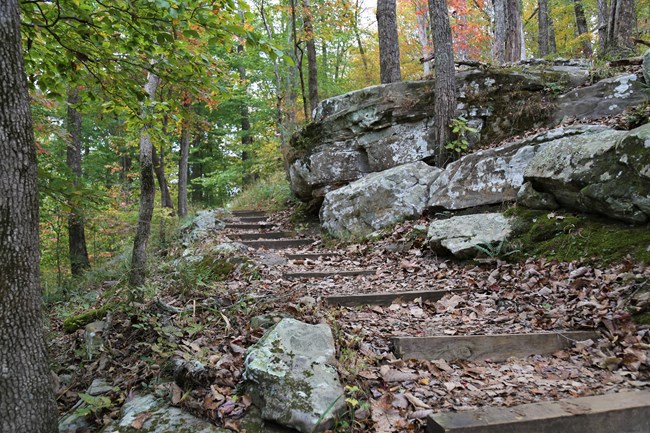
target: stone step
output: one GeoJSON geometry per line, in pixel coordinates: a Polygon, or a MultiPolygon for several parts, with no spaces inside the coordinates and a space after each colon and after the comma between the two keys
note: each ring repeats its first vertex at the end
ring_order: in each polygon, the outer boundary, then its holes
{"type": "Polygon", "coordinates": [[[281,239],[290,238],[296,235],[292,232],[286,232],[282,231],[280,232],[267,232],[245,233],[232,233],[227,236],[231,237],[236,238],[243,240],[271,239],[281,239]]]}
{"type": "Polygon", "coordinates": [[[265,216],[249,216],[245,217],[241,216],[243,217],[238,217],[239,222],[244,223],[257,223],[267,221],[267,217],[265,216]]]}
{"type": "Polygon", "coordinates": [[[242,241],[241,243],[247,246],[254,248],[279,249],[298,248],[303,246],[310,245],[316,241],[315,239],[286,239],[274,240],[256,240],[242,241]]]}
{"type": "Polygon", "coordinates": [[[376,274],[376,270],[348,270],[344,271],[310,271],[302,272],[284,273],[282,277],[287,279],[291,278],[323,278],[339,276],[344,277],[367,275],[372,275],[376,274]]]}
{"type": "Polygon", "coordinates": [[[614,394],[567,399],[553,402],[534,403],[505,408],[492,408],[488,407],[458,412],[442,412],[429,415],[427,422],[427,433],[601,433],[650,433],[650,391],[627,391],[614,394]]]}
{"type": "Polygon", "coordinates": [[[285,257],[290,260],[317,260],[322,258],[335,257],[345,258],[345,256],[341,254],[337,253],[297,253],[295,254],[285,254],[285,257]]]}
{"type": "Polygon", "coordinates": [[[442,336],[422,337],[393,337],[392,342],[396,355],[405,359],[443,359],[449,361],[457,359],[503,361],[511,357],[524,358],[536,354],[540,355],[552,353],[572,346],[575,342],[598,338],[599,334],[593,331],[568,331],[564,332],[515,334],[442,336]]]}
{"type": "Polygon", "coordinates": [[[237,210],[231,212],[233,216],[242,217],[263,217],[267,216],[267,213],[263,211],[251,210],[237,210]]]}
{"type": "Polygon", "coordinates": [[[239,223],[226,223],[225,228],[227,229],[250,230],[261,230],[268,229],[272,228],[272,224],[269,223],[265,224],[261,224],[239,223]]]}
{"type": "Polygon", "coordinates": [[[360,294],[348,295],[334,295],[326,297],[326,302],[331,305],[348,306],[376,305],[387,306],[398,300],[407,302],[420,298],[423,300],[437,301],[447,294],[452,293],[463,293],[465,289],[458,289],[456,290],[418,291],[398,292],[384,292],[360,294]]]}

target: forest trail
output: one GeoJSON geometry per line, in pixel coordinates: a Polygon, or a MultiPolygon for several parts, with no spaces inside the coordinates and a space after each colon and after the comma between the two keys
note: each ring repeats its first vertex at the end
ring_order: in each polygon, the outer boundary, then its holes
{"type": "Polygon", "coordinates": [[[361,392],[371,405],[355,408],[358,422],[370,421],[387,432],[426,428],[430,432],[495,432],[507,427],[511,432],[650,432],[650,391],[638,366],[647,348],[648,332],[621,323],[619,298],[625,284],[621,284],[623,273],[649,272],[645,269],[600,269],[568,263],[532,259],[515,265],[494,258],[486,263],[459,263],[437,257],[420,246],[418,221],[398,225],[386,240],[363,244],[334,245],[312,229],[309,234],[297,234],[281,216],[254,211],[234,211],[222,235],[247,246],[259,271],[258,279],[230,283],[231,289],[247,291],[276,302],[270,316],[284,317],[290,315],[307,322],[330,322],[338,344],[339,374],[355,402],[361,392]]]}

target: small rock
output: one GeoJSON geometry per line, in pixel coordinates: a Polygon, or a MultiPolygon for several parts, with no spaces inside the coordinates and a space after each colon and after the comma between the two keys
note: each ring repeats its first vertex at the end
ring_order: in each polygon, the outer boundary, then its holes
{"type": "Polygon", "coordinates": [[[317,302],[316,299],[310,296],[302,296],[298,301],[298,303],[307,307],[313,307],[316,303],[317,302]]]}

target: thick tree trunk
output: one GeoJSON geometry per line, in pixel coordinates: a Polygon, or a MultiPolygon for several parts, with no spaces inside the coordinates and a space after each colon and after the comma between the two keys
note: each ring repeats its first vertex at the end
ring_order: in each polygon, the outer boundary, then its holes
{"type": "Polygon", "coordinates": [[[634,0],[611,0],[611,4],[609,12],[609,18],[607,32],[607,45],[606,52],[615,57],[624,57],[633,55],[635,48],[632,37],[636,21],[636,15],[634,9],[634,0]]]}
{"type": "MultiPolygon", "coordinates": [[[[153,214],[155,193],[155,188],[153,168],[153,147],[149,133],[150,125],[145,124],[140,135],[140,202],[139,217],[135,235],[129,280],[129,284],[134,287],[143,285],[145,281],[147,254],[146,250],[151,229],[151,222],[153,214]]],[[[145,91],[151,100],[154,100],[156,91],[160,81],[159,77],[152,73],[149,73],[145,91]]]]}
{"type": "Polygon", "coordinates": [[[453,42],[446,0],[429,0],[429,9],[431,17],[431,27],[433,39],[435,60],[435,81],[434,92],[436,96],[434,102],[434,121],[432,137],[432,144],[436,152],[436,166],[443,167],[448,162],[449,156],[445,146],[452,139],[450,124],[455,115],[456,107],[456,96],[453,42]]]}
{"type": "Polygon", "coordinates": [[[506,0],[492,0],[494,11],[494,30],[493,53],[494,58],[498,64],[503,64],[505,61],[505,52],[506,30],[506,0]]]}
{"type": "MultiPolygon", "coordinates": [[[[70,208],[70,212],[68,216],[68,233],[69,257],[72,275],[77,276],[81,275],[83,271],[90,268],[85,236],[84,218],[78,203],[72,200],[69,204],[70,208]]],[[[81,140],[82,120],[81,113],[77,110],[75,106],[79,101],[79,93],[77,88],[68,91],[67,128],[69,135],[69,142],[67,146],[66,157],[66,161],[68,166],[72,172],[73,176],[72,182],[75,187],[79,185],[82,174],[81,161],[82,157],[81,148],[81,140]]]]}
{"type": "Polygon", "coordinates": [[[190,141],[189,126],[185,120],[182,124],[180,144],[179,170],[178,187],[178,214],[181,219],[187,215],[187,203],[188,181],[188,165],[190,141]]]}
{"type": "MultiPolygon", "coordinates": [[[[416,16],[418,40],[420,41],[422,58],[426,59],[431,58],[432,50],[429,34],[430,27],[428,18],[428,6],[426,1],[415,1],[414,4],[416,16]]],[[[422,63],[423,65],[423,73],[424,77],[429,77],[432,75],[431,64],[428,60],[422,63]]]]}
{"type": "Polygon", "coordinates": [[[396,0],[378,0],[376,15],[378,26],[378,31],[380,62],[380,79],[382,84],[401,81],[400,62],[400,55],[397,26],[396,13],[396,0]]]}
{"type": "Polygon", "coordinates": [[[519,0],[506,0],[506,18],[505,41],[504,57],[506,62],[512,63],[520,61],[524,56],[523,33],[523,26],[521,14],[521,5],[519,0]]]}
{"type": "MultiPolygon", "coordinates": [[[[588,27],[586,18],[582,4],[582,0],[573,0],[574,4],[574,9],[576,20],[576,25],[578,36],[588,33],[588,27]]],[[[592,45],[589,38],[584,38],[582,42],[582,49],[584,57],[590,57],[593,53],[592,45]]]]}
{"type": "Polygon", "coordinates": [[[29,99],[23,62],[18,1],[0,1],[0,433],[57,433],[57,411],[54,398],[43,332],[44,328],[41,307],[41,291],[39,277],[39,215],[37,185],[37,163],[29,99]]]}
{"type": "Polygon", "coordinates": [[[165,173],[164,168],[165,167],[164,160],[164,150],[161,146],[160,157],[158,155],[156,146],[152,146],[152,160],[155,173],[161,194],[161,203],[162,207],[170,209],[173,215],[174,207],[165,173]]]}
{"type": "Polygon", "coordinates": [[[597,0],[597,4],[598,10],[597,12],[598,28],[597,27],[598,32],[599,54],[603,52],[607,45],[607,29],[608,11],[608,7],[607,0],[597,0]]]}
{"type": "Polygon", "coordinates": [[[303,28],[306,41],[308,68],[308,81],[309,103],[311,114],[314,111],[319,101],[318,90],[317,57],[315,41],[315,36],[312,22],[311,7],[308,0],[302,0],[303,12],[303,28]]]}
{"type": "Polygon", "coordinates": [[[549,21],[548,4],[548,0],[538,0],[538,29],[539,57],[546,57],[549,53],[549,21]]]}

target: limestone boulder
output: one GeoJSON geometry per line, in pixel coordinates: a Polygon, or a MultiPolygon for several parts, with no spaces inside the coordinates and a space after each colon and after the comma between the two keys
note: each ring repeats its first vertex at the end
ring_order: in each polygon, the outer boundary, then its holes
{"type": "Polygon", "coordinates": [[[230,433],[229,429],[218,428],[209,422],[196,417],[176,407],[171,406],[158,399],[153,395],[135,396],[122,406],[120,419],[103,428],[102,433],[230,433]],[[144,420],[140,428],[138,423],[134,423],[139,416],[144,420]]]}
{"type": "Polygon", "coordinates": [[[285,318],[267,332],[264,336],[246,355],[244,377],[248,391],[253,398],[253,402],[261,411],[261,419],[276,422],[304,433],[325,430],[332,426],[334,420],[345,408],[344,391],[335,368],[335,349],[333,337],[329,327],[323,324],[311,325],[289,318],[285,318]]]}
{"type": "Polygon", "coordinates": [[[495,253],[499,250],[502,242],[506,240],[512,231],[511,223],[509,219],[500,213],[488,213],[486,214],[477,214],[456,216],[446,219],[435,220],[430,223],[427,235],[428,243],[432,249],[441,253],[451,254],[458,258],[463,259],[474,257],[481,251],[475,247],[478,245],[493,246],[495,253]]]}
{"type": "Polygon", "coordinates": [[[321,208],[320,217],[322,227],[335,237],[347,237],[358,238],[366,236],[372,232],[404,220],[420,216],[426,208],[430,185],[436,178],[441,170],[418,161],[368,175],[346,186],[328,193],[321,208]]]}
{"type": "Polygon", "coordinates": [[[207,210],[199,211],[194,219],[186,226],[182,230],[184,234],[183,239],[183,243],[186,247],[191,243],[207,236],[211,231],[222,230],[225,228],[225,223],[221,220],[230,214],[225,209],[214,209],[212,210],[207,210]]]}
{"type": "Polygon", "coordinates": [[[631,131],[617,131],[609,130],[594,134],[563,138],[548,144],[535,155],[526,168],[524,176],[536,191],[551,194],[561,206],[571,209],[598,214],[632,223],[644,223],[650,220],[650,123],[631,131]]]}
{"type": "Polygon", "coordinates": [[[581,125],[573,127],[558,128],[507,144],[497,148],[480,151],[470,154],[448,165],[435,180],[431,186],[429,194],[428,207],[434,210],[457,210],[514,201],[523,183],[525,169],[537,152],[551,142],[560,138],[594,134],[608,129],[600,125],[581,125]]]}

